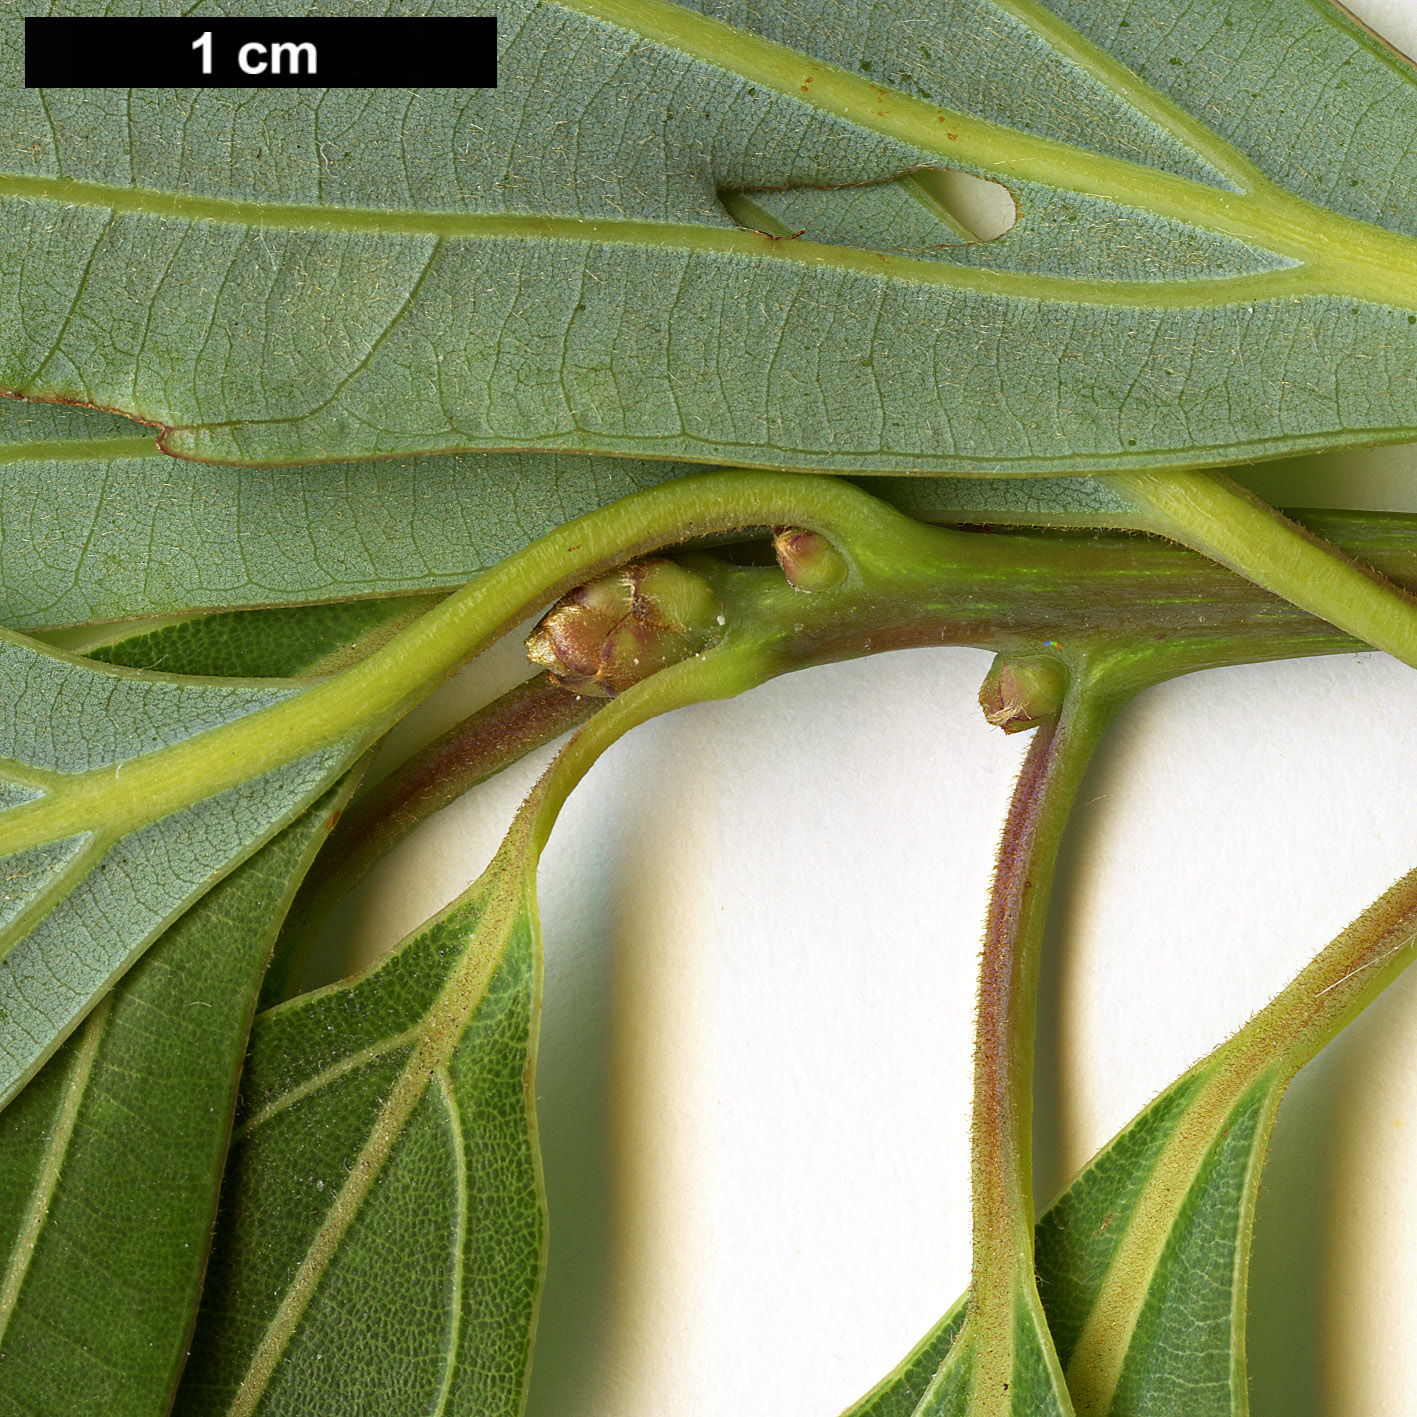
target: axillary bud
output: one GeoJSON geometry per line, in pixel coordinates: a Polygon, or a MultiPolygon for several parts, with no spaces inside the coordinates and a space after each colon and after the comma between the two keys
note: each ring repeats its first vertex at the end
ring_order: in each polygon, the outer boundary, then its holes
{"type": "Polygon", "coordinates": [[[833,589],[845,580],[849,569],[845,557],[820,533],[798,527],[781,527],[774,532],[774,551],[788,582],[796,589],[809,592],[818,592],[833,589]]]}
{"type": "Polygon", "coordinates": [[[1013,657],[997,655],[980,689],[979,701],[987,720],[1008,734],[1033,728],[1056,715],[1061,709],[1067,691],[1069,678],[1067,668],[1059,659],[1046,655],[1013,657]]]}

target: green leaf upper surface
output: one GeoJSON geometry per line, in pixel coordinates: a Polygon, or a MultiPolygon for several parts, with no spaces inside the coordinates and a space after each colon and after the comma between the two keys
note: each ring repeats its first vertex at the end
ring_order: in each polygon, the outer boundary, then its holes
{"type": "MultiPolygon", "coordinates": [[[[953,1335],[938,1369],[915,1401],[924,1355],[918,1349],[892,1383],[848,1417],[879,1417],[898,1412],[914,1417],[1036,1417],[1074,1417],[1074,1410],[1043,1314],[1030,1284],[1014,1290],[1008,1364],[996,1375],[986,1376],[988,1365],[982,1353],[988,1339],[972,1330],[966,1312],[964,1326],[958,1327],[950,1316],[940,1327],[953,1335]]],[[[943,1333],[934,1333],[929,1344],[931,1351],[944,1350],[943,1333]]]]}
{"type": "MultiPolygon", "coordinates": [[[[1035,1232],[1038,1288],[1059,1360],[1064,1367],[1077,1417],[1242,1417],[1248,1410],[1242,1345],[1248,1244],[1265,1145],[1283,1086],[1277,1068],[1219,1109],[1206,1091],[1221,1070],[1203,1064],[1158,1098],[1103,1150],[1040,1218],[1035,1232]]],[[[951,1311],[894,1373],[843,1417],[943,1417],[960,1409],[943,1379],[958,1362],[949,1362],[963,1316],[962,1306],[951,1311]]],[[[1056,1407],[1025,1392],[1011,1406],[1015,1417],[1043,1417],[1056,1407]]]]}
{"type": "MultiPolygon", "coordinates": [[[[1250,1241],[1265,1149],[1281,1097],[1292,1076],[1417,958],[1417,875],[1415,870],[1388,890],[1309,963],[1267,1006],[1168,1089],[1101,1151],[1034,1227],[1037,1289],[1077,1417],[1244,1417],[1248,1410],[1244,1338],[1250,1241]]],[[[887,1379],[851,1409],[845,1417],[933,1417],[956,1409],[941,1401],[970,1332],[958,1304],[887,1379]]],[[[1024,1400],[997,1409],[1017,1417],[1042,1417],[1053,1408],[1024,1400]]]]}
{"type": "Polygon", "coordinates": [[[0,1116],[0,1410],[17,1417],[65,1417],[80,1412],[146,1417],[166,1411],[182,1365],[197,1304],[251,1014],[272,942],[295,887],[328,828],[339,791],[329,794],[191,908],[102,1002],[26,1090],[0,1116]]]}
{"type": "Polygon", "coordinates": [[[202,1313],[176,1411],[202,1417],[220,1414],[461,1414],[465,1417],[514,1417],[521,1409],[542,1268],[544,1226],[530,1092],[540,971],[533,887],[534,854],[523,818],[498,857],[462,901],[410,937],[396,954],[359,980],[281,1006],[258,1017],[202,1313]]]}
{"type": "Polygon", "coordinates": [[[370,654],[437,602],[439,596],[411,595],[278,607],[200,613],[98,626],[83,626],[40,634],[39,639],[91,660],[182,675],[225,678],[304,678],[329,674],[370,654]]]}
{"type": "MultiPolygon", "coordinates": [[[[944,10],[833,0],[767,7],[712,0],[709,19],[663,0],[522,0],[501,7],[498,88],[327,94],[295,102],[276,91],[28,91],[19,86],[20,14],[3,19],[0,187],[0,387],[123,410],[163,426],[167,448],[203,459],[284,462],[457,449],[531,448],[843,470],[1036,472],[1182,464],[1412,436],[1417,430],[1417,240],[1405,141],[1417,121],[1417,90],[1406,67],[1331,8],[1301,0],[1150,0],[1141,10],[1120,0],[968,0],[944,10]],[[904,221],[892,177],[925,166],[1005,179],[1020,210],[1012,231],[985,244],[904,221]],[[732,220],[735,193],[780,207],[807,227],[798,239],[769,238],[732,220]]],[[[284,14],[345,8],[308,1],[238,7],[284,14]]],[[[131,0],[109,11],[179,11],[131,0]]],[[[434,13],[471,13],[477,6],[447,0],[434,13]]]]}
{"type": "Polygon", "coordinates": [[[914,1417],[919,1411],[921,1402],[947,1358],[965,1321],[967,1300],[966,1294],[887,1378],[849,1410],[843,1417],[914,1417]]]}
{"type": "Polygon", "coordinates": [[[522,1410],[543,1265],[544,1221],[532,1102],[541,963],[534,880],[539,853],[565,797],[607,746],[648,717],[760,684],[782,668],[757,634],[728,632],[722,642],[629,686],[578,730],[523,805],[497,855],[470,890],[363,977],[278,1005],[257,1018],[208,1284],[176,1411],[198,1417],[306,1416],[313,1411],[386,1417],[516,1417],[522,1410]]]}
{"type": "Polygon", "coordinates": [[[1284,1081],[1272,1074],[1260,1080],[1219,1114],[1195,1170],[1178,1176],[1161,1146],[1147,1158],[1127,1157],[1135,1165],[1151,1165],[1139,1176],[1120,1164],[1115,1149],[1131,1147],[1144,1154],[1148,1141],[1174,1142],[1175,1124],[1152,1114],[1174,1106],[1168,1095],[1152,1106],[1122,1138],[1090,1168],[1040,1222],[1037,1236],[1040,1289],[1080,1417],[1240,1417],[1249,1410],[1243,1342],[1249,1241],[1260,1170],[1284,1081]],[[1110,1269],[1123,1270],[1119,1255],[1130,1242],[1133,1275],[1113,1275],[1107,1315],[1123,1312],[1131,1321],[1124,1344],[1114,1335],[1088,1349],[1077,1335],[1105,1326],[1102,1301],[1110,1269]],[[1120,1358],[1120,1372],[1093,1360],[1100,1346],[1120,1358]]]}

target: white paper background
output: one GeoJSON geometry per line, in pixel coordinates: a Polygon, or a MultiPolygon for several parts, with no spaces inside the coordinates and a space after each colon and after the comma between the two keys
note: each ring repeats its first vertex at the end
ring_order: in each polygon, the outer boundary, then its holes
{"type": "MultiPolygon", "coordinates": [[[[991,856],[1023,742],[986,728],[973,699],[990,657],[974,651],[916,651],[800,674],[731,703],[698,707],[644,727],[611,751],[571,800],[544,859],[541,897],[548,967],[539,1095],[552,1229],[550,1266],[529,1417],[831,1417],[887,1372],[963,1290],[968,1276],[967,1131],[973,973],[991,856]]],[[[1260,1007],[1319,946],[1417,859],[1417,701],[1411,669],[1368,655],[1199,675],[1149,692],[1122,717],[1089,777],[1065,855],[1041,1019],[1037,1176],[1043,1201],[1169,1080],[1260,1007]]],[[[1296,1081],[1278,1125],[1256,1240],[1251,1331],[1254,1417],[1417,1417],[1417,973],[1400,983],[1296,1081]]],[[[478,875],[545,753],[443,812],[383,866],[346,912],[360,949],[386,946],[478,875]]],[[[1345,459],[1344,480],[1370,505],[1417,505],[1417,449],[1345,459]]],[[[1409,52],[1417,52],[1417,0],[1367,1],[1352,8],[1409,52]]],[[[1265,492],[1291,504],[1323,501],[1323,461],[1311,475],[1265,474],[1265,492]]],[[[479,689],[465,676],[422,714],[425,735],[467,711],[479,689]]],[[[483,679],[492,693],[519,672],[510,649],[483,679]]]]}

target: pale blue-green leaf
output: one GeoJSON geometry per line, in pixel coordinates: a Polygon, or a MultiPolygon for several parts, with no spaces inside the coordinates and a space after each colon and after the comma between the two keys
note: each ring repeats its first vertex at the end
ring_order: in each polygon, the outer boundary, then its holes
{"type": "Polygon", "coordinates": [[[472,455],[260,470],[192,465],[158,453],[149,430],[94,410],[0,399],[0,623],[21,630],[222,608],[382,596],[461,584],[566,520],[649,485],[696,469],[686,464],[572,456],[472,455]]]}
{"type": "Polygon", "coordinates": [[[0,631],[0,835],[5,883],[0,898],[0,1097],[8,1099],[41,1064],[100,996],[162,931],[211,886],[296,815],[346,766],[361,744],[342,740],[299,753],[286,763],[242,778],[240,765],[222,770],[231,784],[213,790],[190,760],[179,771],[182,744],[200,752],[203,734],[285,701],[299,691],[292,686],[179,679],[90,663],[0,631]]]}
{"type": "MultiPolygon", "coordinates": [[[[1083,5],[1082,0],[967,0],[935,10],[834,0],[771,7],[705,0],[711,21],[662,0],[518,0],[502,7],[498,89],[330,93],[306,105],[269,91],[52,91],[6,86],[0,162],[0,384],[17,391],[120,408],[163,426],[166,446],[200,458],[283,462],[443,449],[533,448],[840,470],[1030,472],[1184,464],[1413,436],[1417,429],[1417,254],[1409,150],[1395,139],[1417,124],[1417,91],[1408,68],[1327,5],[1300,0],[1083,5]],[[897,175],[943,167],[1007,182],[1020,219],[996,242],[970,242],[903,209],[897,175]],[[763,237],[729,215],[739,197],[808,224],[800,240],[763,237]]],[[[19,74],[19,15],[0,30],[0,63],[19,74]]],[[[444,0],[434,13],[469,13],[476,6],[444,0]]],[[[118,12],[178,10],[129,0],[118,12]]]]}

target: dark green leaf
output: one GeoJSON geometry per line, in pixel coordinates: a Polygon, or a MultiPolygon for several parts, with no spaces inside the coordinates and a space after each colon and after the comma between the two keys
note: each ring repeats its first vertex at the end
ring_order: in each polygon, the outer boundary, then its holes
{"type": "MultiPolygon", "coordinates": [[[[1103,1150],[1037,1223],[1036,1242],[1039,1293],[1079,1417],[1238,1417],[1247,1410],[1243,1348],[1244,1280],[1250,1230],[1265,1145],[1283,1087],[1277,1067],[1221,1106],[1216,1106],[1228,1080],[1214,1064],[1202,1064],[1154,1102],[1103,1150]]],[[[957,1410],[935,1372],[961,1366],[947,1361],[963,1318],[963,1304],[944,1318],[895,1373],[844,1417],[942,1417],[957,1410]]],[[[1019,1417],[1054,1410],[1026,1399],[1011,1409],[1019,1417]]]]}
{"type": "Polygon", "coordinates": [[[418,1413],[513,1417],[521,1410],[542,1268],[544,1222],[529,1096],[540,963],[533,886],[534,854],[523,817],[486,873],[462,900],[417,932],[370,975],[282,1006],[258,1017],[203,1310],[177,1408],[185,1414],[310,1414],[313,1410],[384,1417],[418,1413]]]}
{"type": "Polygon", "coordinates": [[[337,790],[324,798],[184,914],[101,1003],[0,1120],[0,1413],[38,1417],[104,1412],[119,1417],[148,1417],[165,1412],[180,1371],[197,1304],[250,1018],[271,945],[290,899],[345,793],[337,790]]]}
{"type": "Polygon", "coordinates": [[[225,678],[269,677],[284,678],[311,677],[334,672],[377,649],[442,597],[424,595],[408,595],[297,606],[209,613],[50,632],[36,638],[100,662],[184,675],[225,678]]]}

